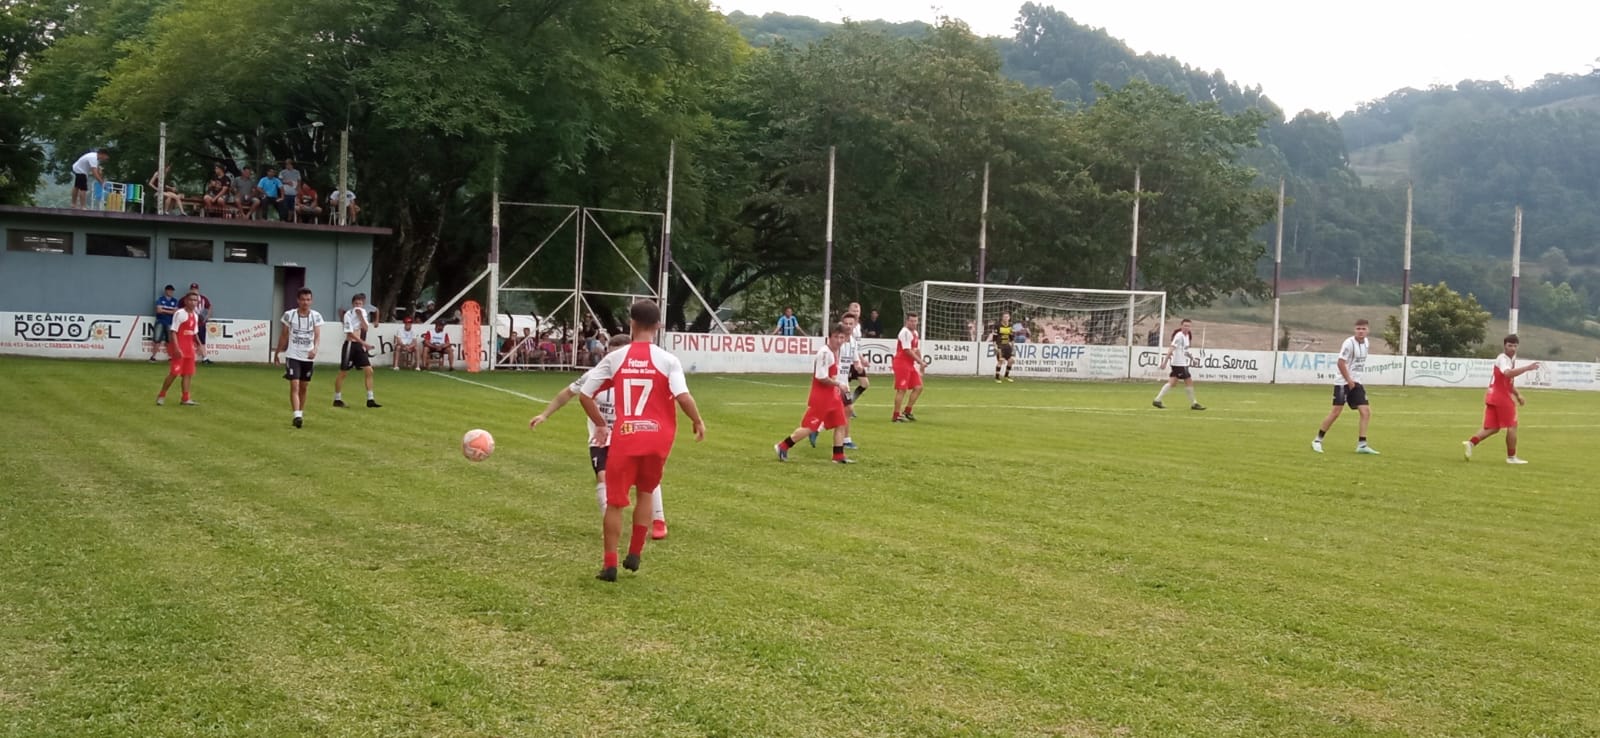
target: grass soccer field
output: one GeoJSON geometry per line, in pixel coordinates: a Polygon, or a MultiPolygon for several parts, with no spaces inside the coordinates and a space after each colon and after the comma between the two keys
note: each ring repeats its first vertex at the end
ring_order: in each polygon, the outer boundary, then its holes
{"type": "Polygon", "coordinates": [[[525,423],[572,376],[540,373],[459,376],[378,371],[379,410],[330,408],[333,370],[319,365],[305,429],[292,429],[281,369],[202,366],[193,407],[153,406],[164,366],[0,359],[0,442],[0,736],[1588,736],[1600,734],[1600,509],[1591,483],[1600,395],[1531,391],[1524,412],[1523,467],[1506,466],[1498,437],[1464,463],[1459,444],[1480,421],[1482,391],[1372,388],[1374,457],[1354,455],[1355,415],[1345,414],[1320,457],[1307,444],[1328,405],[1328,388],[1200,384],[1207,413],[1149,407],[1155,386],[931,379],[915,424],[889,424],[887,377],[861,400],[855,466],[839,467],[803,444],[781,465],[770,446],[799,423],[807,377],[689,377],[710,431],[697,445],[683,422],[664,486],[671,537],[647,546],[641,572],[598,583],[599,525],[580,408],[571,405],[535,433],[525,423]],[[495,457],[475,465],[460,457],[459,437],[476,426],[496,435],[495,457]]]}

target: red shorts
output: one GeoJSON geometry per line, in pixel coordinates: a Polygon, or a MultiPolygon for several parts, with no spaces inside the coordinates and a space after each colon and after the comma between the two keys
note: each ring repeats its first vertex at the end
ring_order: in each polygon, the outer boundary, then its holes
{"type": "Polygon", "coordinates": [[[1483,424],[1484,429],[1504,429],[1517,427],[1517,407],[1513,404],[1498,405],[1486,403],[1483,424]]]}
{"type": "Polygon", "coordinates": [[[830,406],[822,408],[809,405],[802,421],[801,426],[816,432],[826,429],[838,428],[846,425],[848,421],[842,403],[835,403],[830,406]]]}
{"type": "Polygon", "coordinates": [[[620,456],[608,453],[605,470],[608,505],[614,507],[627,507],[630,502],[629,489],[636,487],[647,494],[653,491],[661,482],[666,461],[666,456],[620,456]]]}
{"type": "Polygon", "coordinates": [[[169,370],[171,374],[182,377],[192,377],[196,372],[196,361],[192,353],[186,357],[181,355],[173,355],[169,361],[169,370]]]}
{"type": "Polygon", "coordinates": [[[894,389],[899,390],[909,390],[922,387],[922,374],[913,367],[897,365],[894,368],[894,389]]]}

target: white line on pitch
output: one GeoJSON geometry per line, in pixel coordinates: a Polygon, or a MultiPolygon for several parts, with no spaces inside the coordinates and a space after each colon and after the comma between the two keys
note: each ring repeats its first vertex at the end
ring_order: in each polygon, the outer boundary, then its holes
{"type": "Polygon", "coordinates": [[[538,403],[546,403],[550,400],[539,398],[523,393],[501,387],[466,379],[450,374],[432,372],[434,376],[449,379],[484,388],[505,393],[532,401],[538,403]]]}
{"type": "Polygon", "coordinates": [[[791,388],[801,386],[797,384],[783,384],[746,379],[734,377],[720,376],[721,375],[712,377],[718,380],[738,382],[770,387],[791,388]]]}

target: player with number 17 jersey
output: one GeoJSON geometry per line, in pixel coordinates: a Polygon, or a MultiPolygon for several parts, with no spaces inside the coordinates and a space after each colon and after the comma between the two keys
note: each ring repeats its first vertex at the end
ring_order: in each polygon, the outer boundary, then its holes
{"type": "Polygon", "coordinates": [[[610,431],[610,457],[636,457],[641,456],[665,458],[669,455],[676,435],[677,423],[676,397],[689,391],[681,364],[676,356],[654,344],[636,341],[624,349],[612,353],[593,369],[582,389],[583,394],[593,397],[602,390],[611,389],[614,399],[616,416],[610,431]]]}

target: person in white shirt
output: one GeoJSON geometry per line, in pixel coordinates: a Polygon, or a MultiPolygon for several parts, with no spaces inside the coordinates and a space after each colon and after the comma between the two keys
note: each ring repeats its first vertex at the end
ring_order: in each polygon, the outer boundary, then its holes
{"type": "Polygon", "coordinates": [[[347,406],[342,399],[342,386],[347,373],[353,369],[361,369],[364,374],[366,394],[366,408],[381,408],[376,401],[373,389],[374,375],[370,354],[373,345],[365,341],[370,323],[365,303],[367,298],[364,292],[353,295],[351,305],[343,317],[344,342],[341,351],[340,370],[335,379],[333,406],[342,408],[347,406]]]}
{"type": "Polygon", "coordinates": [[[98,149],[86,153],[79,157],[72,166],[74,182],[71,194],[71,208],[76,209],[86,209],[90,202],[88,181],[91,176],[103,185],[107,182],[103,172],[103,164],[110,159],[107,149],[98,149]]]}
{"type": "MultiPolygon", "coordinates": [[[[858,314],[851,312],[842,317],[841,323],[852,332],[840,345],[838,353],[840,367],[847,372],[846,393],[843,399],[847,413],[847,419],[852,419],[856,417],[853,405],[870,386],[866,370],[866,363],[860,351],[859,336],[861,331],[858,314]],[[849,381],[855,381],[859,384],[853,391],[849,391],[848,386],[849,381]]],[[[850,433],[849,423],[847,423],[844,444],[845,448],[853,450],[857,448],[850,433]]]]}
{"type": "Polygon", "coordinates": [[[448,368],[453,372],[453,352],[449,337],[446,331],[446,324],[444,320],[440,319],[436,321],[433,329],[424,333],[422,346],[419,355],[422,359],[423,364],[430,365],[434,357],[441,356],[447,361],[448,368]]]}
{"type": "Polygon", "coordinates": [[[330,216],[334,224],[341,224],[354,225],[361,209],[355,202],[357,196],[351,191],[335,189],[328,197],[330,216]],[[344,223],[339,223],[339,207],[342,200],[345,204],[346,219],[344,223]]]}
{"type": "MultiPolygon", "coordinates": [[[[595,371],[592,367],[555,396],[543,411],[530,420],[529,427],[535,429],[546,421],[557,411],[580,393],[583,385],[595,371]]],[[[602,517],[607,507],[607,491],[605,477],[608,445],[589,447],[591,465],[595,473],[597,499],[602,517]]],[[[668,531],[662,498],[662,488],[658,482],[652,493],[652,520],[650,537],[656,541],[667,537],[668,531]]],[[[595,400],[606,423],[612,425],[615,421],[615,407],[612,389],[606,388],[596,395],[595,400]]],[[[619,333],[608,340],[607,351],[613,351],[629,345],[632,341],[631,335],[619,333]]],[[[588,437],[592,439],[596,437],[593,420],[588,420],[588,437]]]]}
{"type": "Polygon", "coordinates": [[[301,288],[297,294],[297,307],[284,313],[281,319],[283,330],[279,340],[278,353],[284,358],[286,366],[285,379],[289,381],[291,408],[293,412],[292,424],[296,428],[303,427],[303,412],[319,343],[323,317],[316,311],[311,309],[313,294],[309,288],[301,288]]]}
{"type": "Polygon", "coordinates": [[[1157,409],[1164,408],[1162,399],[1166,393],[1180,381],[1184,382],[1191,410],[1201,411],[1207,409],[1196,401],[1194,387],[1194,381],[1190,371],[1191,360],[1188,352],[1192,339],[1192,322],[1188,319],[1183,319],[1180,323],[1180,327],[1174,332],[1171,343],[1161,362],[1161,367],[1171,366],[1169,378],[1161,388],[1152,403],[1157,409]]]}
{"type": "Polygon", "coordinates": [[[1345,406],[1356,409],[1359,414],[1359,427],[1357,453],[1375,455],[1379,453],[1368,445],[1367,434],[1371,412],[1361,379],[1368,353],[1367,335],[1369,330],[1369,321],[1365,319],[1356,320],[1353,336],[1345,340],[1338,355],[1337,366],[1340,374],[1339,383],[1334,386],[1332,409],[1320,425],[1317,437],[1311,442],[1314,452],[1323,453],[1322,441],[1328,431],[1341,414],[1345,406]]]}
{"type": "Polygon", "coordinates": [[[417,335],[413,329],[413,320],[410,316],[404,319],[402,330],[396,335],[393,353],[393,370],[399,370],[399,365],[403,354],[411,355],[414,360],[414,368],[420,372],[422,368],[423,361],[420,355],[420,346],[417,335]]]}

